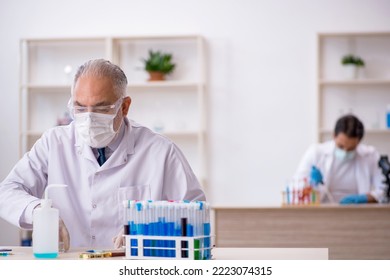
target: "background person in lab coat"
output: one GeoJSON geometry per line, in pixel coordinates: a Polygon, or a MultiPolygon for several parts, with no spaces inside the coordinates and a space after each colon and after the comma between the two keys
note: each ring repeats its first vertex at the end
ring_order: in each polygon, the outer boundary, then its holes
{"type": "MultiPolygon", "coordinates": [[[[70,125],[52,128],[45,132],[29,152],[23,156],[0,186],[0,216],[11,223],[26,229],[32,229],[32,216],[34,208],[38,207],[46,186],[51,183],[66,184],[69,188],[52,190],[49,197],[53,200],[53,206],[60,210],[60,237],[64,240],[65,248],[69,248],[69,234],[71,238],[70,245],[75,247],[106,248],[112,247],[113,237],[119,235],[125,221],[122,201],[127,199],[146,200],[206,200],[199,183],[184,156],[177,146],[168,139],[126,118],[131,102],[130,97],[126,96],[127,79],[123,71],[117,66],[105,60],[90,60],[80,67],[75,75],[69,107],[74,119],[70,125]]],[[[120,246],[121,238],[115,238],[116,246],[120,246]]]]}
{"type": "Polygon", "coordinates": [[[380,156],[374,147],[365,145],[360,143],[364,135],[364,127],[361,121],[356,117],[352,115],[347,115],[340,118],[335,125],[334,134],[334,139],[327,142],[311,146],[304,155],[300,163],[297,171],[294,177],[298,179],[309,178],[313,165],[321,172],[323,179],[322,195],[323,201],[334,202],[339,202],[343,204],[359,203],[380,202],[383,198],[385,187],[383,183],[384,178],[378,165],[380,156]],[[327,192],[329,193],[328,197],[323,196],[327,192]]]}

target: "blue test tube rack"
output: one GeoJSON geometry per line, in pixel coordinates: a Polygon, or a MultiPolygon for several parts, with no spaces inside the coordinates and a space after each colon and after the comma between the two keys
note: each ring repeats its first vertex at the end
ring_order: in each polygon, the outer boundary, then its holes
{"type": "Polygon", "coordinates": [[[211,237],[210,218],[210,208],[209,204],[203,201],[143,201],[127,200],[122,202],[125,208],[125,246],[127,259],[173,259],[206,260],[212,258],[211,252],[213,245],[211,237]]]}
{"type": "Polygon", "coordinates": [[[158,236],[125,235],[125,247],[126,259],[171,259],[194,260],[208,260],[212,258],[212,251],[211,242],[208,243],[207,240],[211,241],[211,236],[180,237],[158,236]],[[209,246],[198,247],[197,244],[209,244],[209,246]],[[169,245],[162,245],[165,243],[169,242],[169,245]],[[152,245],[154,244],[160,244],[158,245],[152,245]]]}

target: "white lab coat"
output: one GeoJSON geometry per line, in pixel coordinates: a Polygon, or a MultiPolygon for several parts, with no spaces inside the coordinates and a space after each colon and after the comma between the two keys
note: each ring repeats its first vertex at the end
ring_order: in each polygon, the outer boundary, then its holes
{"type": "MultiPolygon", "coordinates": [[[[360,194],[365,194],[370,193],[378,202],[383,201],[385,185],[383,182],[384,178],[378,165],[379,158],[379,154],[374,147],[362,144],[358,144],[356,151],[356,157],[355,161],[356,167],[356,177],[358,192],[360,194]]],[[[295,174],[294,178],[297,179],[309,178],[310,172],[313,165],[317,167],[322,173],[325,186],[332,176],[331,171],[332,164],[334,160],[334,151],[336,146],[333,140],[327,142],[313,145],[308,149],[303,157],[295,174]]]]}
{"type": "Polygon", "coordinates": [[[53,200],[53,207],[58,208],[62,219],[70,232],[71,246],[78,247],[103,248],[113,248],[112,237],[116,236],[125,223],[123,200],[129,199],[146,200],[205,200],[205,196],[194,174],[184,156],[177,146],[168,139],[125,118],[125,131],[123,139],[119,146],[102,166],[99,165],[90,147],[84,144],[75,131],[75,127],[73,123],[67,126],[53,128],[44,133],[29,152],[19,161],[7,177],[0,185],[0,216],[15,225],[27,228],[31,228],[33,208],[40,203],[38,198],[42,198],[46,186],[53,183],[66,184],[69,188],[51,189],[50,196],[53,200]]]}

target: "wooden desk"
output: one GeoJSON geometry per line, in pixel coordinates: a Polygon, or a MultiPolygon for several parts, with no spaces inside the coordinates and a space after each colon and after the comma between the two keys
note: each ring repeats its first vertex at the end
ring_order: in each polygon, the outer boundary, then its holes
{"type": "Polygon", "coordinates": [[[214,207],[215,223],[214,229],[216,237],[216,246],[220,248],[229,247],[290,248],[329,248],[329,259],[390,259],[390,205],[369,204],[365,205],[340,206],[336,205],[325,205],[309,207],[274,207],[252,208],[230,207],[214,207]]]}
{"type": "MultiPolygon", "coordinates": [[[[297,248],[223,248],[214,248],[212,253],[215,260],[328,260],[328,249],[320,248],[317,249],[297,248]]],[[[14,255],[4,257],[0,257],[0,260],[31,260],[35,259],[32,253],[32,247],[6,247],[8,248],[12,248],[14,255]]],[[[86,250],[81,249],[71,249],[70,252],[65,253],[61,253],[57,259],[63,260],[68,259],[79,259],[80,253],[86,250]]],[[[112,258],[105,258],[105,260],[123,260],[123,257],[114,257],[112,258]]]]}

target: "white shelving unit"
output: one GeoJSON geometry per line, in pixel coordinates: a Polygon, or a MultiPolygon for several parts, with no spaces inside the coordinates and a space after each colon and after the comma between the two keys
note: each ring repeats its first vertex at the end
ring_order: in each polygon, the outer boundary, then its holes
{"type": "Polygon", "coordinates": [[[375,146],[381,154],[390,154],[390,128],[387,127],[386,118],[387,105],[390,105],[390,32],[384,32],[366,33],[320,33],[317,38],[318,48],[318,78],[317,82],[318,120],[318,128],[317,139],[319,143],[333,138],[333,130],[337,119],[342,115],[352,113],[361,119],[365,127],[365,135],[362,142],[375,146]],[[356,79],[348,78],[345,73],[345,69],[341,63],[342,56],[349,54],[360,56],[366,64],[356,79]]]}
{"type": "Polygon", "coordinates": [[[132,104],[128,117],[170,138],[182,149],[194,171],[205,188],[207,183],[205,138],[206,134],[206,90],[204,48],[204,39],[197,35],[181,35],[177,36],[155,36],[80,38],[71,38],[25,39],[21,40],[20,115],[20,156],[28,151],[45,130],[56,125],[57,119],[63,116],[67,109],[67,103],[70,97],[71,84],[76,70],[81,64],[90,59],[99,58],[105,58],[120,66],[125,72],[129,81],[128,92],[132,99],[132,104]],[[147,82],[147,73],[142,70],[142,58],[147,58],[149,49],[172,53],[176,68],[173,74],[167,77],[167,81],[155,82],[147,82]]]}

